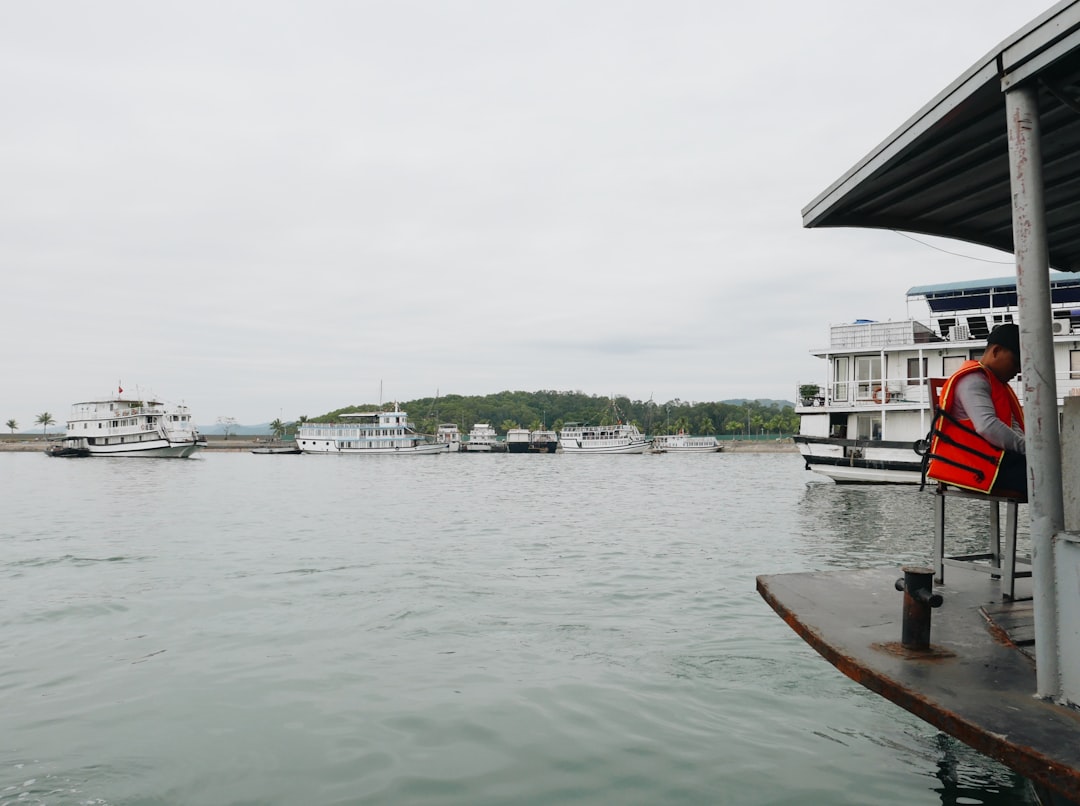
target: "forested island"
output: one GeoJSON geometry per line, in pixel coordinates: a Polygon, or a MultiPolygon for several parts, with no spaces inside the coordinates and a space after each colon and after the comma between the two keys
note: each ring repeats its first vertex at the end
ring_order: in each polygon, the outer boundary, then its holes
{"type": "MultiPolygon", "coordinates": [[[[544,390],[535,392],[507,391],[481,396],[446,395],[398,402],[399,407],[407,412],[419,432],[434,433],[439,423],[455,423],[466,434],[475,422],[490,423],[503,435],[511,428],[560,430],[564,423],[610,424],[620,421],[633,423],[646,434],[671,434],[681,432],[700,435],[784,435],[798,432],[799,418],[790,402],[771,400],[747,400],[711,402],[693,402],[676,399],[661,403],[572,392],[544,390]]],[[[343,414],[379,410],[379,404],[358,404],[344,407],[316,417],[300,417],[299,422],[331,422],[343,414]]],[[[296,426],[290,422],[290,432],[296,426]]]]}

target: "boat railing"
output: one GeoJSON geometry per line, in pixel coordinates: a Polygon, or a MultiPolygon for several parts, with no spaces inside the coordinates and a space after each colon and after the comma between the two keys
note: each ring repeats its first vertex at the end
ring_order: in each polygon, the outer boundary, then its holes
{"type": "MultiPolygon", "coordinates": [[[[911,378],[906,376],[868,379],[855,381],[850,380],[823,384],[797,384],[796,389],[796,410],[804,414],[809,410],[832,407],[899,407],[910,408],[913,404],[930,405],[930,377],[911,378]]],[[[1057,373],[1056,384],[1059,403],[1069,396],[1080,395],[1080,368],[1057,373]]],[[[1009,383],[1017,394],[1022,399],[1022,382],[1020,376],[1009,383]]]]}

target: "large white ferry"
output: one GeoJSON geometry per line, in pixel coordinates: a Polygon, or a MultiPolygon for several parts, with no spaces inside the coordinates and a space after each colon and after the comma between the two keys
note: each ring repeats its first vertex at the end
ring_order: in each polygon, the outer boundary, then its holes
{"type": "Polygon", "coordinates": [[[205,445],[205,439],[201,437],[192,421],[189,410],[185,405],[167,406],[158,401],[120,397],[122,392],[113,400],[83,402],[74,404],[61,445],[55,451],[56,455],[70,455],[120,457],[153,457],[186,458],[205,445]]]}
{"type": "MultiPolygon", "coordinates": [[[[919,483],[922,458],[915,452],[916,443],[928,434],[931,418],[930,378],[948,378],[965,360],[981,357],[990,329],[1017,320],[1016,277],[996,279],[918,286],[907,291],[908,303],[925,303],[929,309],[929,318],[882,322],[861,321],[831,327],[829,347],[811,352],[826,362],[825,382],[798,385],[796,412],[800,414],[800,434],[794,438],[808,468],[840,482],[919,483]]],[[[1080,276],[1064,273],[1050,273],[1058,404],[1080,387],[1080,276]]],[[[1020,395],[1020,378],[1012,383],[1020,395]]]]}
{"type": "Polygon", "coordinates": [[[680,433],[668,435],[658,435],[653,437],[650,453],[659,453],[673,452],[680,453],[696,453],[719,452],[723,449],[716,437],[702,436],[691,436],[680,433]]]}
{"type": "Polygon", "coordinates": [[[589,425],[577,423],[566,423],[559,433],[559,445],[565,453],[613,453],[636,454],[644,453],[648,449],[650,442],[635,425],[622,423],[606,425],[589,425]]]}
{"type": "Polygon", "coordinates": [[[304,453],[317,454],[384,454],[393,455],[438,453],[447,451],[447,444],[428,440],[425,436],[416,432],[404,411],[400,411],[396,409],[392,411],[341,414],[339,421],[330,423],[307,422],[300,426],[296,438],[297,445],[304,453]]]}

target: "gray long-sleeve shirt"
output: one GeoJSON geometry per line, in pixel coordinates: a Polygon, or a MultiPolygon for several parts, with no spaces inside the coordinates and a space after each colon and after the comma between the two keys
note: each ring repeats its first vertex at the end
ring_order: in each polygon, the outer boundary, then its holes
{"type": "Polygon", "coordinates": [[[1013,420],[1011,427],[998,419],[992,400],[990,381],[983,371],[969,373],[955,381],[953,415],[959,419],[970,419],[976,431],[986,440],[997,447],[1023,454],[1026,454],[1024,436],[1018,422],[1013,420]]]}

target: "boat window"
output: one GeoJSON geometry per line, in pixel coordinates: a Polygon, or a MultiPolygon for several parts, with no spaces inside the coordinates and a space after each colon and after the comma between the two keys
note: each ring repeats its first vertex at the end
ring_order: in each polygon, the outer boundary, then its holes
{"type": "Polygon", "coordinates": [[[957,371],[967,358],[966,356],[945,356],[943,359],[943,373],[947,378],[957,371]]]}
{"type": "Polygon", "coordinates": [[[928,377],[928,358],[924,357],[921,360],[921,372],[920,369],[920,358],[907,358],[907,380],[909,384],[918,384],[928,377]]]}
{"type": "Polygon", "coordinates": [[[855,367],[855,376],[858,399],[872,399],[874,389],[882,384],[881,356],[856,356],[855,367]]]}
{"type": "Polygon", "coordinates": [[[857,438],[867,440],[880,440],[882,435],[881,426],[881,417],[878,415],[858,415],[856,419],[857,425],[857,438]]]}
{"type": "Polygon", "coordinates": [[[849,374],[849,356],[842,356],[834,358],[834,381],[833,402],[849,402],[848,386],[849,374]]]}

